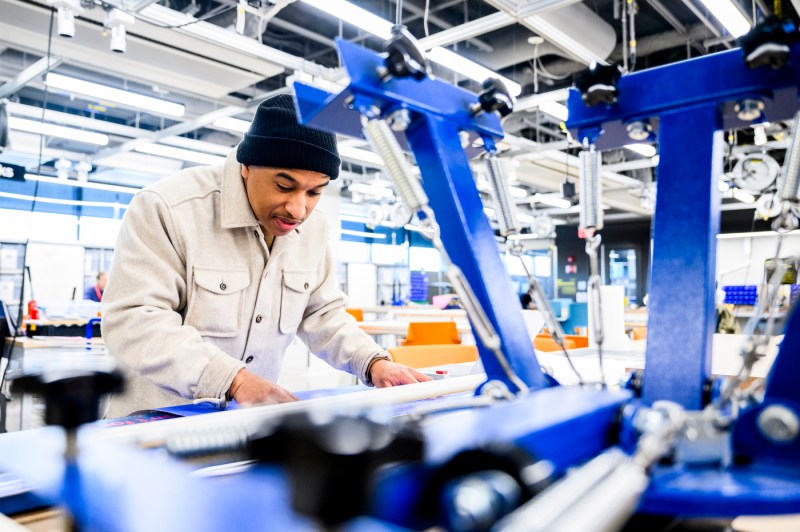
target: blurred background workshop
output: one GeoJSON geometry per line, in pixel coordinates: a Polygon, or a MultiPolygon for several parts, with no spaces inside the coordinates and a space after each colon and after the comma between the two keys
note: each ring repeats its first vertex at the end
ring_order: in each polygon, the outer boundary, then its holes
{"type": "Polygon", "coordinates": [[[800,530],[800,130],[800,0],[0,0],[0,504],[0,530],[340,530],[757,531],[800,530]]]}

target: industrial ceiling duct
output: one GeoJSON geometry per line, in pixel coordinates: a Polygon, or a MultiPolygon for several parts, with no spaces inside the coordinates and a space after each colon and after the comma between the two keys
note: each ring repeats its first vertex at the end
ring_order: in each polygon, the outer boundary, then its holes
{"type": "MultiPolygon", "coordinates": [[[[560,7],[551,2],[542,2],[538,0],[485,0],[491,5],[515,18],[518,22],[563,51],[565,55],[588,65],[593,61],[603,63],[611,54],[615,47],[617,37],[614,28],[583,3],[577,3],[573,0],[563,0],[560,7]]],[[[532,59],[534,50],[532,45],[520,45],[520,62],[532,59]]]]}

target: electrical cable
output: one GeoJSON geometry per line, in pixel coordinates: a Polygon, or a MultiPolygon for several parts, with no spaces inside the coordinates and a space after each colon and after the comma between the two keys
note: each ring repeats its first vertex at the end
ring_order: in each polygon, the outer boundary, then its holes
{"type": "Polygon", "coordinates": [[[429,37],[429,30],[428,21],[430,10],[430,0],[426,0],[425,5],[423,16],[423,24],[425,37],[429,37]]]}

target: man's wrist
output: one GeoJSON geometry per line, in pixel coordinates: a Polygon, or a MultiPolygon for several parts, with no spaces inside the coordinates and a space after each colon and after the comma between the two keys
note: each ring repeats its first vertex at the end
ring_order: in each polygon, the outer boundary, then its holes
{"type": "Polygon", "coordinates": [[[246,377],[246,370],[243,368],[238,371],[233,380],[226,394],[226,400],[230,401],[234,399],[236,393],[243,383],[246,377]]]}
{"type": "Polygon", "coordinates": [[[373,386],[371,372],[374,365],[376,363],[383,360],[390,362],[392,361],[391,356],[387,353],[379,353],[370,360],[366,370],[366,384],[373,386]]]}

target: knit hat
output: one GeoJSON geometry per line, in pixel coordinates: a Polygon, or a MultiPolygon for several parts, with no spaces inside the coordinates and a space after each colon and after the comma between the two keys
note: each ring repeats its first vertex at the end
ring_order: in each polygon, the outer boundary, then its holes
{"type": "Polygon", "coordinates": [[[327,175],[332,179],[337,179],[341,163],[334,134],[299,124],[293,100],[290,95],[282,94],[264,101],[259,106],[249,129],[237,149],[237,161],[247,165],[315,171],[327,175]]]}

